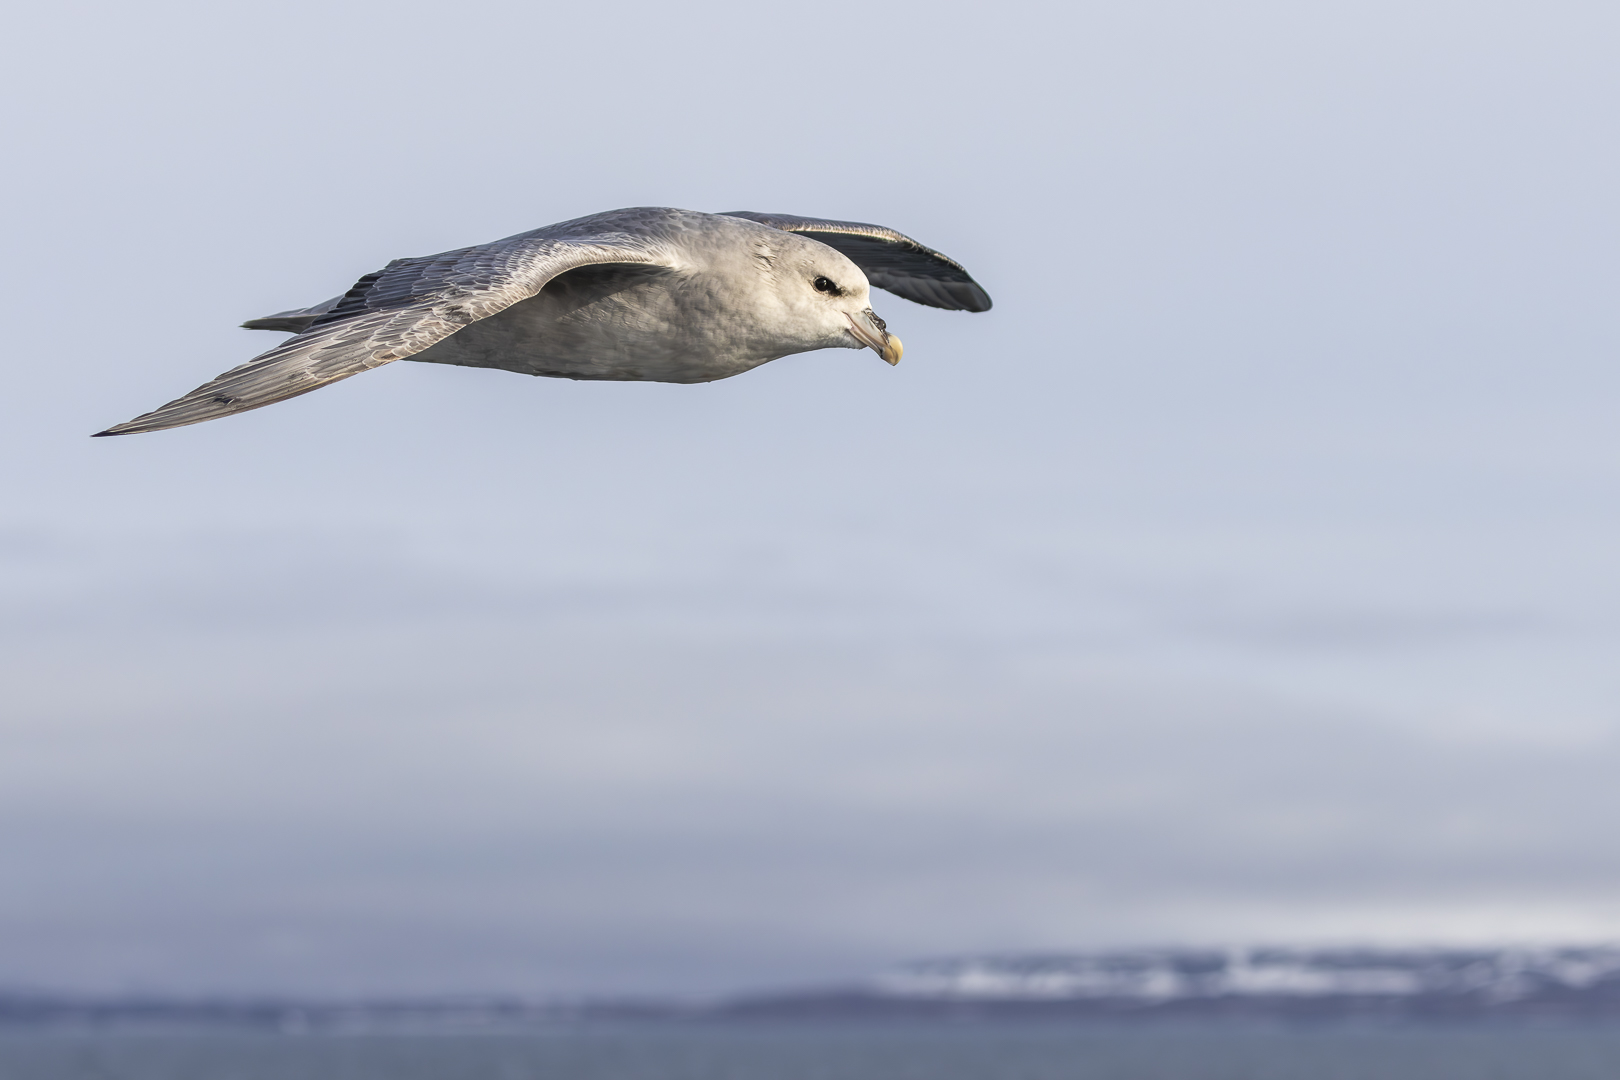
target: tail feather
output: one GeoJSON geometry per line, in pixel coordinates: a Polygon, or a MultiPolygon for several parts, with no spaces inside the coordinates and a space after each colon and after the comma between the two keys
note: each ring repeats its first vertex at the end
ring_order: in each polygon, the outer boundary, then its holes
{"type": "Polygon", "coordinates": [[[343,297],[341,295],[310,307],[279,312],[265,317],[246,321],[241,326],[248,329],[277,331],[297,334],[307,330],[314,321],[337,306],[343,297]]]}

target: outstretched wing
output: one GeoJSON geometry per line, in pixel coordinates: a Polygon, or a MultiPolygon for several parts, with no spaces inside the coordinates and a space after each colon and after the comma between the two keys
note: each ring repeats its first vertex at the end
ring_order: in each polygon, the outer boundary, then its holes
{"type": "Polygon", "coordinates": [[[589,237],[541,236],[539,230],[500,241],[426,257],[396,260],[382,270],[365,276],[338,301],[283,315],[315,316],[296,336],[159,409],[97,433],[102,436],[154,431],[197,423],[272,404],[424,350],[471,323],[535,295],[555,276],[580,266],[615,263],[670,265],[654,244],[632,234],[611,232],[589,237]]]}
{"type": "Polygon", "coordinates": [[[871,284],[917,303],[950,310],[987,311],[992,306],[990,297],[957,262],[894,230],[866,223],[819,220],[791,215],[738,211],[724,215],[752,220],[777,229],[804,234],[843,253],[865,273],[871,284]]]}

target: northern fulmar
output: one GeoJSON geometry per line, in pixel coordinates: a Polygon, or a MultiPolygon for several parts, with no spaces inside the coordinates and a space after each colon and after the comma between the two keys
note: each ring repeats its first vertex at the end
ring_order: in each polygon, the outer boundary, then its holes
{"type": "Polygon", "coordinates": [[[960,264],[894,230],[875,225],[750,212],[714,214],[667,208],[634,208],[605,212],[441,254],[395,260],[326,302],[249,321],[244,327],[293,333],[281,344],[150,413],[97,433],[103,437],[180,427],[272,404],[396,360],[405,359],[566,378],[700,383],[726,378],[787,355],[829,348],[871,348],[891,365],[898,363],[903,347],[869,305],[871,285],[932,308],[989,311],[991,299],[960,264]]]}

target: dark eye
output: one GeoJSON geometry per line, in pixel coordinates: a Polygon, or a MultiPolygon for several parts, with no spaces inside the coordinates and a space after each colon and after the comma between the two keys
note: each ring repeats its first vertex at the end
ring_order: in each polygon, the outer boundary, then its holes
{"type": "Polygon", "coordinates": [[[830,279],[824,276],[818,276],[813,283],[813,287],[819,292],[834,296],[841,295],[842,290],[830,279]]]}

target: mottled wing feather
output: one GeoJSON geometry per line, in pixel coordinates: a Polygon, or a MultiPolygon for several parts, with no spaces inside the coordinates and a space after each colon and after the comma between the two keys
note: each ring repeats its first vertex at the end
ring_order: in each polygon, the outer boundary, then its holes
{"type": "Polygon", "coordinates": [[[991,299],[959,263],[894,230],[877,225],[806,218],[792,215],[740,211],[726,213],[786,231],[803,234],[842,252],[864,271],[872,285],[918,303],[948,310],[985,311],[991,309],[991,299]]]}
{"type": "Polygon", "coordinates": [[[667,265],[669,260],[643,238],[623,233],[563,238],[529,233],[484,245],[431,256],[398,260],[359,282],[321,314],[309,308],[282,316],[316,314],[308,327],[285,342],[157,410],[96,434],[115,435],[153,431],[192,424],[269,405],[422,351],[469,324],[534,295],[556,275],[579,266],[614,263],[667,265]]]}

